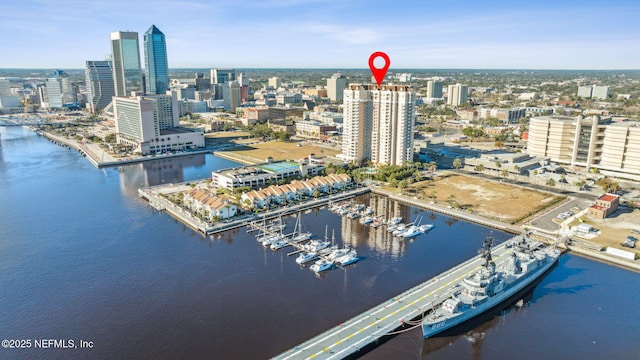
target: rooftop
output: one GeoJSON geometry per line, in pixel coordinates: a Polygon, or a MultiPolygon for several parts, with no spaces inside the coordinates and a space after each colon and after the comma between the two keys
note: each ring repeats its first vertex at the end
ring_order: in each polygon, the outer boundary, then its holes
{"type": "Polygon", "coordinates": [[[286,161],[271,163],[257,165],[255,166],[269,172],[275,173],[295,171],[295,170],[299,169],[299,164],[294,162],[286,161]]]}
{"type": "Polygon", "coordinates": [[[597,199],[600,200],[609,202],[613,201],[619,197],[618,195],[612,194],[607,194],[609,193],[602,195],[597,199]]]}

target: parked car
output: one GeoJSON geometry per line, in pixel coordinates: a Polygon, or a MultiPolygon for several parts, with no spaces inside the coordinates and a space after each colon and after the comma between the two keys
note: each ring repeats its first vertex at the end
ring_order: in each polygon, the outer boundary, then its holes
{"type": "Polygon", "coordinates": [[[635,248],[635,243],[634,241],[626,240],[620,244],[624,247],[633,248],[635,248]]]}

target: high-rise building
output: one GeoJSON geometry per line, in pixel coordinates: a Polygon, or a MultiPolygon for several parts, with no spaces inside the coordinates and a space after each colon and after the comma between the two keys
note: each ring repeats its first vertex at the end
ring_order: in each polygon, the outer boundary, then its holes
{"type": "Polygon", "coordinates": [[[113,76],[115,88],[115,96],[128,96],[134,91],[143,92],[144,90],[140,59],[138,36],[138,32],[114,32],[110,33],[113,67],[113,76]]]}
{"type": "Polygon", "coordinates": [[[609,96],[609,86],[600,86],[594,85],[592,91],[592,98],[597,99],[603,100],[608,98],[609,96]]]}
{"type": "Polygon", "coordinates": [[[62,108],[64,104],[69,104],[75,102],[77,98],[76,98],[73,85],[72,85],[68,74],[61,70],[56,70],[49,73],[46,81],[45,82],[48,101],[48,108],[62,108]]]}
{"type": "Polygon", "coordinates": [[[210,70],[211,82],[211,87],[213,98],[217,100],[223,99],[223,89],[222,84],[232,81],[236,80],[235,69],[218,69],[214,68],[210,70]]]}
{"type": "Polygon", "coordinates": [[[609,98],[609,86],[588,85],[590,86],[578,86],[577,96],[582,98],[589,99],[591,98],[603,100],[609,98]]]}
{"type": "Polygon", "coordinates": [[[85,76],[87,99],[87,106],[90,112],[94,113],[98,110],[104,109],[111,101],[113,96],[115,95],[112,65],[111,61],[86,61],[85,76]]]}
{"type": "Polygon", "coordinates": [[[223,94],[223,104],[225,110],[235,111],[236,107],[240,106],[241,98],[241,87],[237,81],[230,81],[222,84],[223,94]]]}
{"type": "Polygon", "coordinates": [[[178,107],[177,99],[169,95],[149,95],[147,96],[125,97],[113,97],[114,116],[116,124],[117,139],[118,143],[134,146],[138,152],[145,154],[171,151],[204,146],[204,135],[201,129],[193,129],[179,128],[178,107]]]}
{"type": "Polygon", "coordinates": [[[154,24],[144,33],[145,76],[146,88],[146,94],[165,94],[169,86],[169,74],[165,36],[154,24]]]}
{"type": "Polygon", "coordinates": [[[222,84],[231,81],[236,80],[235,69],[218,69],[214,68],[210,70],[211,74],[211,83],[214,84],[222,84]]]}
{"type": "Polygon", "coordinates": [[[360,163],[367,159],[377,164],[400,165],[413,159],[413,134],[415,123],[415,105],[416,97],[414,89],[409,86],[401,86],[385,85],[381,86],[369,85],[352,85],[344,91],[343,138],[341,158],[345,160],[360,163]]]}
{"type": "Polygon", "coordinates": [[[281,79],[277,77],[272,77],[268,79],[268,87],[275,89],[278,89],[281,85],[281,79]]]}
{"type": "Polygon", "coordinates": [[[587,118],[580,116],[576,118],[555,116],[541,116],[530,119],[527,153],[531,155],[547,157],[554,162],[589,168],[597,168],[602,171],[610,171],[618,173],[633,174],[640,180],[640,129],[632,122],[613,123],[610,118],[602,118],[595,116],[587,118]]]}
{"type": "Polygon", "coordinates": [[[346,87],[346,77],[340,74],[335,74],[331,76],[331,77],[327,79],[327,92],[328,96],[331,101],[343,101],[343,92],[346,87]]]}
{"type": "Polygon", "coordinates": [[[204,73],[195,73],[194,79],[195,83],[196,91],[207,91],[211,89],[210,79],[204,77],[204,73]]]}
{"type": "Polygon", "coordinates": [[[427,90],[425,96],[427,98],[442,98],[443,96],[443,83],[440,81],[430,80],[428,81],[427,82],[427,90]]]}
{"type": "Polygon", "coordinates": [[[580,97],[587,99],[590,99],[592,95],[592,86],[580,86],[578,87],[577,96],[580,97]]]}
{"type": "Polygon", "coordinates": [[[10,81],[7,79],[0,79],[0,96],[11,96],[12,94],[11,90],[10,81]]]}
{"type": "Polygon", "coordinates": [[[448,93],[447,104],[450,106],[458,106],[467,102],[468,94],[468,89],[467,85],[456,84],[454,85],[448,85],[448,93]]]}

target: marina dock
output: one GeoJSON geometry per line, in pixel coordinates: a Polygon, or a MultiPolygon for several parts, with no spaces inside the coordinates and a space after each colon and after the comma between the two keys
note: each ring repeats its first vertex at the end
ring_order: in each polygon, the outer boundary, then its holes
{"type": "MultiPolygon", "coordinates": [[[[478,255],[465,262],[458,265],[417,286],[398,295],[381,304],[358,315],[353,318],[330,329],[311,339],[284,352],[272,359],[340,359],[356,353],[366,346],[402,327],[405,323],[417,319],[421,319],[423,314],[446,300],[451,294],[453,286],[460,281],[468,274],[478,270],[484,260],[478,255]]],[[[494,260],[499,264],[501,259],[510,253],[511,249],[505,246],[508,241],[493,248],[492,253],[494,260]]]]}

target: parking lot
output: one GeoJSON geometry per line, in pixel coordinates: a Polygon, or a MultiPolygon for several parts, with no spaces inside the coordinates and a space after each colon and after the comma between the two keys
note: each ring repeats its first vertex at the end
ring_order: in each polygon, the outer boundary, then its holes
{"type": "Polygon", "coordinates": [[[585,208],[593,204],[592,202],[581,199],[577,199],[571,198],[570,200],[551,210],[530,222],[531,225],[550,232],[554,232],[560,229],[560,223],[570,216],[585,208]],[[571,215],[567,214],[571,212],[571,215]]]}

